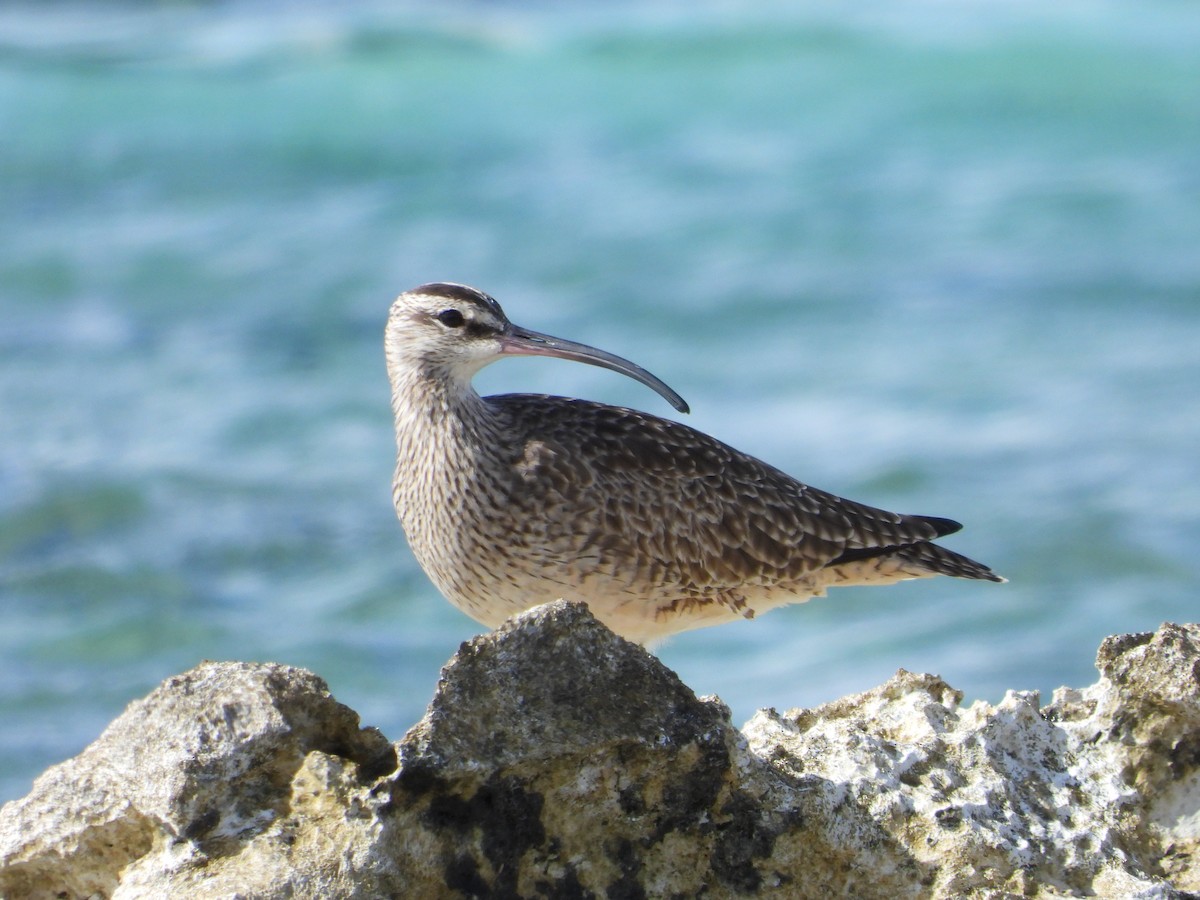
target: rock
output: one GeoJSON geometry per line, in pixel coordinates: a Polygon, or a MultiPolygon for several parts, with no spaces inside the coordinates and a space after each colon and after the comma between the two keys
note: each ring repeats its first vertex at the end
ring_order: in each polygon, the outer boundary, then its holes
{"type": "Polygon", "coordinates": [[[761,711],[739,733],[720,701],[696,696],[652,656],[610,633],[580,605],[554,602],[464,645],[447,666],[425,718],[394,746],[331,698],[323,682],[305,671],[280,666],[208,663],[169,681],[127,710],[83,754],[44,773],[28,796],[0,809],[0,896],[5,898],[637,897],[1181,897],[1200,888],[1200,626],[1164,625],[1157,633],[1109,638],[1099,650],[1100,682],[1084,690],[1060,690],[1044,709],[1034,694],[1011,692],[997,705],[960,706],[961,696],[937,677],[903,672],[874,690],[809,710],[761,711]]]}
{"type": "Polygon", "coordinates": [[[168,896],[170,885],[273,834],[294,803],[289,787],[301,770],[323,758],[340,760],[368,782],[395,768],[395,750],[377,730],[359,730],[357,714],[332,700],[323,682],[311,673],[283,666],[209,662],[169,679],[143,700],[136,701],[81,755],[42,774],[27,797],[0,809],[0,897],[168,896]]]}

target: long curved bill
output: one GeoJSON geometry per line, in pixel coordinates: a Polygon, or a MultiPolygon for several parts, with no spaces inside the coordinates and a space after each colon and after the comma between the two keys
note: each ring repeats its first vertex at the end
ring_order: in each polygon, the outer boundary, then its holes
{"type": "Polygon", "coordinates": [[[687,413],[691,410],[682,397],[661,380],[643,368],[623,358],[590,346],[525,329],[514,325],[501,338],[502,353],[510,355],[542,356],[553,357],[576,361],[612,370],[634,379],[651,388],[665,399],[679,412],[687,413]]]}

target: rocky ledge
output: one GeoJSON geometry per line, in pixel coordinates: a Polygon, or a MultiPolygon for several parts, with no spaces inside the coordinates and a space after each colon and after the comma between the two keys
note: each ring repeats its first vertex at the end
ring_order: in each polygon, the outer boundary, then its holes
{"type": "Polygon", "coordinates": [[[276,665],[207,663],[169,680],[125,712],[82,754],[45,772],[27,796],[0,809],[0,896],[7,898],[735,897],[1185,897],[1200,888],[1200,625],[1164,625],[1158,632],[1108,638],[1099,649],[1100,681],[1084,690],[1061,689],[1044,708],[1034,693],[1011,692],[997,705],[960,706],[960,694],[935,676],[901,672],[877,689],[812,709],[761,711],[739,732],[719,700],[697,697],[655,658],[610,633],[580,606],[555,602],[468,643],[449,662],[425,718],[395,745],[367,727],[310,672],[276,665]]]}

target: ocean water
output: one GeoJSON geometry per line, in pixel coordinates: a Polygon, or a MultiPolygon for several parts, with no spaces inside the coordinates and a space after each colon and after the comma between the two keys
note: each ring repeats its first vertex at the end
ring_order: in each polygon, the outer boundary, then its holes
{"type": "MultiPolygon", "coordinates": [[[[677,636],[656,652],[698,692],[720,694],[741,722],[760,706],[810,706],[881,683],[898,668],[939,673],[973,700],[1094,681],[1093,652],[1103,636],[1197,618],[1200,589],[1200,34],[1200,15],[1179,2],[952,5],[944,2],[675,4],[4,4],[0,26],[0,800],[21,796],[43,767],[79,752],[128,702],[201,659],[271,660],[313,668],[340,698],[395,740],[421,716],[444,661],[480,627],[441,600],[412,559],[389,504],[393,446],[380,337],[391,297],[429,279],[470,282],[494,294],[517,323],[608,348],[647,366],[692,403],[691,423],[820,487],[899,511],[956,517],[967,527],[944,542],[1011,578],[1004,586],[941,579],[842,592],[746,622],[677,636]]],[[[562,392],[677,416],[638,383],[570,362],[512,360],[483,372],[481,390],[562,392]]]]}

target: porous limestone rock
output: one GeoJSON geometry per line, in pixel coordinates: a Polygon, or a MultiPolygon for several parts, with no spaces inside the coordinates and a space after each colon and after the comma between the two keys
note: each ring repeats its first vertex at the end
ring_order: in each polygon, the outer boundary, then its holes
{"type": "MultiPolygon", "coordinates": [[[[143,700],[135,702],[77,757],[51,768],[36,780],[29,795],[0,809],[0,898],[175,897],[170,886],[194,873],[200,883],[205,867],[233,858],[273,833],[298,803],[292,783],[323,759],[335,760],[368,782],[395,768],[395,748],[374,729],[360,730],[356,713],[331,698],[322,680],[305,671],[284,666],[237,663],[205,663],[186,673],[170,678],[143,700]]],[[[257,872],[245,870],[243,884],[274,888],[257,872]]]]}
{"type": "Polygon", "coordinates": [[[1183,897],[1200,887],[1200,626],[1165,625],[1156,633],[1109,638],[1099,650],[1100,682],[1083,690],[1062,690],[1042,709],[1035,694],[1011,692],[997,705],[961,706],[959,694],[936,677],[902,672],[877,689],[809,710],[761,711],[739,733],[720,701],[696,696],[650,654],[610,633],[580,605],[555,602],[465,644],[447,666],[426,716],[395,746],[359,722],[311,673],[281,666],[207,663],[166,683],[130,708],[79,756],[44,773],[28,796],[0,809],[0,898],[740,897],[826,898],[1183,897]]]}

